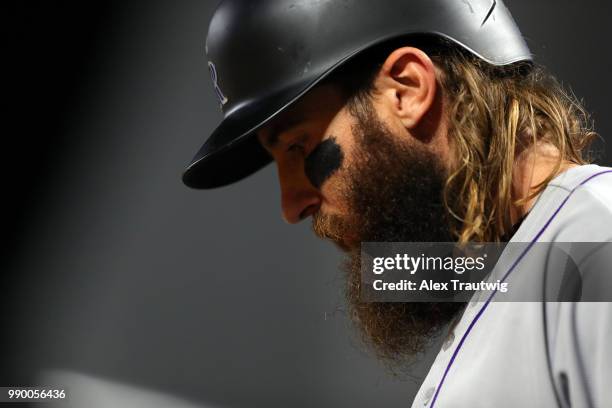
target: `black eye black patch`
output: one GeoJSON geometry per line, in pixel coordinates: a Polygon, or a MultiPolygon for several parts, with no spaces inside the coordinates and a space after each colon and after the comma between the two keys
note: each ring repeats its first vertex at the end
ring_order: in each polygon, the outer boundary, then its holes
{"type": "Polygon", "coordinates": [[[344,157],[341,147],[336,142],[336,138],[331,136],[319,144],[305,159],[305,173],[308,178],[315,188],[320,188],[327,179],[341,167],[344,157]]]}

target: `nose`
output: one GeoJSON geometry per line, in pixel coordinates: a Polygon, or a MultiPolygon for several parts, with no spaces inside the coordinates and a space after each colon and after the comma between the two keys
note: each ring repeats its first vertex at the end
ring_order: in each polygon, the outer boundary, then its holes
{"type": "Polygon", "coordinates": [[[317,211],[320,205],[319,199],[315,196],[306,191],[290,189],[288,190],[283,190],[282,197],[282,209],[283,219],[290,224],[295,224],[312,215],[317,211]]]}
{"type": "Polygon", "coordinates": [[[281,202],[283,219],[290,224],[295,224],[312,215],[317,212],[321,204],[321,199],[319,191],[312,185],[303,172],[294,171],[278,166],[279,177],[281,190],[281,202]]]}

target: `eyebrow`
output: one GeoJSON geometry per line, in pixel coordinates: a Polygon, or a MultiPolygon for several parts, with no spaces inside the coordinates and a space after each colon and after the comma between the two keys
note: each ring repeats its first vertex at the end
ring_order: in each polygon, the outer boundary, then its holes
{"type": "Polygon", "coordinates": [[[269,135],[265,139],[265,143],[269,148],[273,148],[278,145],[281,134],[303,122],[304,118],[300,116],[298,117],[293,117],[276,124],[271,127],[269,135]]]}

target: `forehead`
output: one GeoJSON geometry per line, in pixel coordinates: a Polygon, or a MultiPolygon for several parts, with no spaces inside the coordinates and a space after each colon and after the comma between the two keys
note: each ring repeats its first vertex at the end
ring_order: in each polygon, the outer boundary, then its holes
{"type": "Polygon", "coordinates": [[[301,125],[311,123],[316,123],[327,120],[331,120],[342,108],[345,102],[341,92],[333,85],[326,84],[318,86],[307,93],[294,105],[274,119],[257,132],[260,142],[266,146],[274,146],[282,133],[301,125]]]}

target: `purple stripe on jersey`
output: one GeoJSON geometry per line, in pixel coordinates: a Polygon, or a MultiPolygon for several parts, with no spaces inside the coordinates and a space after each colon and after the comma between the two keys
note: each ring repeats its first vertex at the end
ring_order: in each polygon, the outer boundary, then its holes
{"type": "MultiPolygon", "coordinates": [[[[503,277],[501,281],[503,283],[512,272],[549,226],[577,189],[585,184],[594,178],[604,174],[612,173],[612,170],[607,170],[592,175],[573,188],[555,211],[525,249],[515,261],[503,277]]],[[[465,341],[479,319],[487,308],[497,291],[494,291],[488,298],[469,325],[459,342],[453,353],[441,379],[437,387],[429,408],[434,408],[435,404],[448,373],[465,341]]]]}

